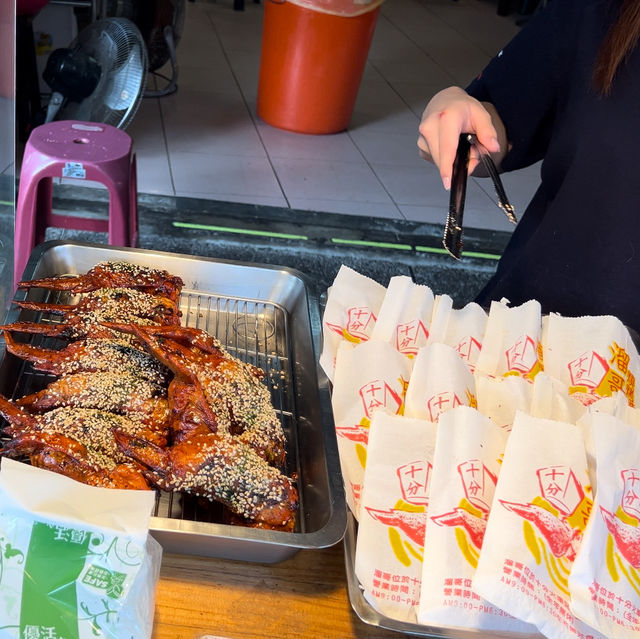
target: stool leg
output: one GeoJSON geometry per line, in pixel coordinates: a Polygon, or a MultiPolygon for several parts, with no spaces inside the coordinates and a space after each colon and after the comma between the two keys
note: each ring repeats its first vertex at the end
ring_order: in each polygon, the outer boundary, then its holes
{"type": "Polygon", "coordinates": [[[36,194],[36,202],[35,239],[35,246],[45,241],[46,227],[53,226],[51,216],[52,216],[53,182],[51,177],[44,177],[39,181],[36,194]]]}
{"type": "Polygon", "coordinates": [[[132,157],[131,168],[130,187],[129,191],[130,195],[129,222],[129,238],[130,242],[127,246],[138,247],[139,231],[138,206],[137,199],[137,161],[134,153],[132,157]]]}
{"type": "Polygon", "coordinates": [[[108,239],[108,244],[116,246],[131,246],[130,227],[131,187],[131,166],[129,161],[124,168],[121,164],[117,167],[113,166],[109,168],[108,173],[104,170],[100,171],[101,175],[98,179],[108,188],[109,196],[108,239]]]}
{"type": "Polygon", "coordinates": [[[23,174],[24,179],[20,181],[15,221],[14,250],[14,285],[22,279],[25,266],[34,247],[44,239],[44,232],[51,207],[52,178],[38,179],[37,174],[26,177],[26,170],[23,174]]]}

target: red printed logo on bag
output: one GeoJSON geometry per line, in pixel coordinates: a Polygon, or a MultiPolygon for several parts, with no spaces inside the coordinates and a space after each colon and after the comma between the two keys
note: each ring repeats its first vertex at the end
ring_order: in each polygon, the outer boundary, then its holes
{"type": "MultiPolygon", "coordinates": [[[[565,466],[551,466],[538,469],[536,473],[541,494],[527,503],[522,503],[500,500],[501,505],[526,521],[523,524],[525,541],[534,557],[542,557],[548,550],[555,558],[572,563],[575,559],[593,505],[573,470],[565,466]]],[[[549,563],[547,569],[555,583],[562,583],[559,579],[563,570],[568,571],[568,566],[549,563]]]]}
{"type": "Polygon", "coordinates": [[[538,363],[538,357],[536,343],[534,339],[527,335],[522,335],[516,341],[505,353],[507,361],[507,367],[508,371],[520,373],[524,376],[531,373],[538,363]]]}
{"type": "Polygon", "coordinates": [[[573,470],[563,466],[553,466],[540,469],[537,472],[538,480],[541,491],[541,495],[545,499],[566,516],[573,514],[584,498],[584,491],[573,470]]]}
{"type": "Polygon", "coordinates": [[[481,344],[478,340],[471,336],[467,336],[460,341],[456,348],[456,350],[462,359],[470,363],[479,353],[481,349],[481,344]]]}
{"type": "Polygon", "coordinates": [[[426,461],[415,461],[411,463],[400,467],[396,471],[399,479],[403,500],[414,505],[428,505],[428,489],[432,464],[426,461]]]}
{"type": "MultiPolygon", "coordinates": [[[[619,507],[614,514],[600,505],[600,512],[609,533],[615,544],[613,555],[617,561],[612,564],[623,568],[625,560],[633,570],[629,570],[628,566],[621,571],[624,576],[634,588],[637,588],[637,571],[640,567],[640,469],[627,469],[620,471],[623,483],[623,491],[619,507]]],[[[619,578],[620,572],[616,571],[615,577],[619,578]]],[[[607,563],[611,575],[612,573],[611,566],[607,563]]]]}
{"type": "Polygon", "coordinates": [[[400,352],[406,355],[416,355],[419,348],[425,344],[429,334],[427,329],[421,320],[417,319],[403,324],[399,324],[396,328],[396,349],[400,352]]]}
{"type": "Polygon", "coordinates": [[[624,512],[635,519],[640,519],[640,471],[636,469],[621,470],[621,474],[623,481],[623,492],[621,506],[624,512]]]}
{"type": "Polygon", "coordinates": [[[490,472],[482,462],[478,460],[471,460],[458,465],[458,472],[461,478],[466,498],[470,503],[484,511],[489,511],[493,498],[497,481],[497,476],[490,472]]]}
{"type": "Polygon", "coordinates": [[[366,307],[356,307],[348,310],[348,319],[346,329],[349,334],[363,340],[367,340],[376,321],[376,317],[370,309],[366,307]]]}
{"type": "Polygon", "coordinates": [[[388,413],[397,414],[402,405],[402,397],[385,382],[381,380],[376,380],[368,383],[361,387],[359,392],[363,405],[366,417],[370,419],[373,413],[380,408],[384,408],[388,413]]]}
{"type": "Polygon", "coordinates": [[[590,390],[598,388],[604,379],[609,369],[609,364],[602,356],[595,352],[586,352],[568,364],[570,376],[572,386],[583,386],[590,390]]]}
{"type": "Polygon", "coordinates": [[[430,419],[434,423],[442,413],[458,406],[463,405],[463,403],[457,395],[456,393],[447,391],[436,395],[429,399],[427,403],[427,407],[430,419]]]}

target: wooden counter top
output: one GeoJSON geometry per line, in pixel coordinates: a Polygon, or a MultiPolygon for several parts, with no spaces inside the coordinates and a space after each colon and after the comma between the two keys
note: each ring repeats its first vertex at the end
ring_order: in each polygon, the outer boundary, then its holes
{"type": "Polygon", "coordinates": [[[209,636],[213,639],[399,639],[402,635],[363,623],[351,609],[348,597],[342,543],[327,549],[301,551],[286,561],[278,564],[263,564],[171,554],[164,554],[156,599],[153,639],[198,639],[209,636]]]}

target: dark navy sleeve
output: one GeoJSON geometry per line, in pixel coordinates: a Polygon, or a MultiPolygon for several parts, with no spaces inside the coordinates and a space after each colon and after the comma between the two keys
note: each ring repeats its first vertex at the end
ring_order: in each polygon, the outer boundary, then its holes
{"type": "Polygon", "coordinates": [[[515,170],[532,164],[543,158],[548,146],[557,104],[559,90],[567,71],[571,33],[575,28],[575,19],[580,10],[575,0],[553,0],[546,8],[535,16],[490,62],[480,75],[467,87],[467,91],[477,99],[493,103],[505,125],[511,149],[502,162],[501,169],[505,171],[515,170]]]}

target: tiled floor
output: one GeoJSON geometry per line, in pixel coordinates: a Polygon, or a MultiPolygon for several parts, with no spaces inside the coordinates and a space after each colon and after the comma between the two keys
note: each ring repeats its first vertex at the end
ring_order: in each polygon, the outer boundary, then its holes
{"type": "MultiPolygon", "coordinates": [[[[453,84],[465,85],[518,30],[516,13],[504,18],[496,14],[496,0],[388,0],[383,3],[351,121],[346,131],[331,135],[308,135],[293,133],[269,126],[258,117],[256,109],[264,5],[247,0],[244,12],[233,11],[233,0],[198,0],[186,3],[185,25],[177,50],[180,71],[178,92],[161,98],[145,98],[127,131],[133,136],[138,154],[139,192],[291,208],[298,216],[308,210],[442,224],[449,201],[434,167],[418,157],[416,144],[418,120],[430,96],[440,89],[453,84]]],[[[464,226],[509,231],[513,228],[496,206],[490,180],[469,179],[464,226]]],[[[539,166],[502,176],[508,195],[521,212],[539,183],[539,166]]]]}
{"type": "MultiPolygon", "coordinates": [[[[352,119],[346,132],[325,136],[304,135],[285,131],[267,125],[255,114],[264,5],[247,2],[245,12],[233,11],[231,0],[188,2],[183,34],[178,46],[179,90],[173,95],[144,101],[129,130],[137,144],[141,192],[281,206],[299,210],[312,210],[441,223],[449,200],[433,167],[419,158],[416,151],[417,124],[429,96],[444,86],[467,83],[518,29],[513,16],[498,17],[494,0],[389,0],[383,4],[352,119]]],[[[490,182],[476,179],[469,183],[465,223],[471,227],[507,230],[511,227],[495,206],[490,182]]],[[[503,178],[507,192],[520,211],[532,194],[538,179],[538,166],[503,178]]]]}

